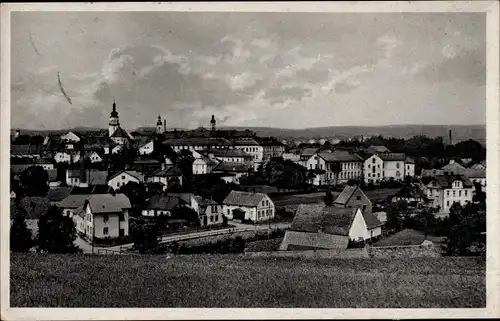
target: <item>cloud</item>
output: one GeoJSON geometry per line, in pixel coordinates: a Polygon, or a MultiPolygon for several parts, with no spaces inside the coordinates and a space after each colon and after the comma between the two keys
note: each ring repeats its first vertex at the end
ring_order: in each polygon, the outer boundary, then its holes
{"type": "Polygon", "coordinates": [[[263,78],[258,75],[253,73],[247,72],[243,73],[235,76],[229,77],[228,82],[231,89],[238,91],[252,86],[256,84],[258,80],[260,80],[263,78]]]}
{"type": "Polygon", "coordinates": [[[234,64],[244,62],[250,55],[250,51],[245,49],[244,48],[243,41],[239,39],[235,38],[231,36],[225,36],[219,41],[223,44],[229,44],[228,48],[229,52],[226,52],[225,57],[225,61],[230,64],[234,64]]]}
{"type": "Polygon", "coordinates": [[[261,39],[256,39],[252,40],[251,44],[255,46],[259,47],[263,49],[267,48],[270,45],[271,41],[269,38],[259,38],[261,39]]]}

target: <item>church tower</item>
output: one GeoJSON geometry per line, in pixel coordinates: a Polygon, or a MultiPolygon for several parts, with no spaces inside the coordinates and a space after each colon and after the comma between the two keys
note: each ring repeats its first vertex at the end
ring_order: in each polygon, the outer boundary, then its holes
{"type": "Polygon", "coordinates": [[[109,127],[108,132],[109,130],[109,136],[110,136],[118,129],[120,125],[119,122],[119,118],[118,114],[116,110],[116,104],[114,98],[113,100],[113,107],[112,111],[110,115],[109,123],[109,127]]]}
{"type": "MultiPolygon", "coordinates": [[[[162,122],[161,116],[159,114],[158,117],[156,125],[156,133],[161,135],[162,134],[164,133],[164,129],[165,125],[162,122]]],[[[165,122],[166,124],[166,121],[165,122]]]]}
{"type": "Polygon", "coordinates": [[[213,114],[210,122],[211,124],[211,130],[214,131],[216,130],[216,121],[214,116],[213,114]]]}

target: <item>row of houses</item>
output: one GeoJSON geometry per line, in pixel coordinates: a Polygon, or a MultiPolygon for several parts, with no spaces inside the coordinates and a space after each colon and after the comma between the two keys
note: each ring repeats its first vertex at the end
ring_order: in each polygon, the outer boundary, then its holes
{"type": "Polygon", "coordinates": [[[413,160],[402,153],[393,153],[383,146],[371,146],[367,149],[367,153],[371,155],[367,158],[363,158],[356,154],[345,151],[340,151],[321,150],[314,148],[305,148],[300,154],[292,153],[283,154],[283,158],[294,162],[301,165],[309,170],[316,170],[317,173],[312,182],[315,185],[333,185],[339,183],[346,183],[351,180],[356,181],[364,180],[365,184],[378,184],[383,181],[392,180],[404,180],[405,177],[413,177],[415,174],[415,164],[413,160]]]}
{"type": "MultiPolygon", "coordinates": [[[[233,216],[237,210],[244,215],[238,219],[250,220],[254,222],[260,222],[272,219],[275,215],[275,208],[274,204],[267,194],[236,191],[232,191],[221,203],[192,194],[186,193],[182,194],[174,193],[167,195],[158,195],[152,196],[141,210],[141,214],[145,217],[170,217],[175,209],[181,207],[187,207],[193,209],[198,215],[200,226],[206,226],[216,225],[224,223],[224,217],[228,220],[237,219],[233,216]]],[[[116,238],[129,235],[129,228],[131,204],[126,195],[121,193],[106,193],[104,194],[80,194],[68,195],[63,199],[54,204],[62,210],[63,215],[71,217],[79,234],[89,240],[96,238],[116,238]]],[[[181,218],[180,223],[189,223],[181,218]]]]}

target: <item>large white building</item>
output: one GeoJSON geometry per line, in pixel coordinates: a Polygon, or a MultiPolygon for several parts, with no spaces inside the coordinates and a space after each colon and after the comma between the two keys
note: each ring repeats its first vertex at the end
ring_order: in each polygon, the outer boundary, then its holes
{"type": "Polygon", "coordinates": [[[426,187],[426,195],[431,201],[431,205],[436,208],[440,208],[440,213],[448,213],[451,206],[456,202],[463,206],[468,202],[472,202],[474,191],[473,183],[466,176],[460,175],[439,175],[432,178],[426,187]]]}
{"type": "Polygon", "coordinates": [[[247,220],[251,220],[255,222],[262,221],[267,221],[275,216],[275,207],[273,202],[267,194],[259,193],[236,191],[233,190],[223,201],[223,212],[226,217],[232,221],[233,217],[234,211],[238,209],[244,212],[244,218],[247,220]]]}
{"type": "MultiPolygon", "coordinates": [[[[406,163],[407,157],[402,153],[376,153],[364,161],[364,179],[365,183],[372,183],[376,184],[391,179],[398,181],[404,180],[405,176],[414,176],[412,175],[406,175],[406,163]]],[[[408,163],[409,174],[414,174],[414,166],[408,163]]]]}
{"type": "Polygon", "coordinates": [[[331,185],[339,183],[345,183],[350,180],[359,180],[362,176],[362,167],[363,161],[358,155],[352,154],[345,151],[337,151],[333,152],[321,152],[313,154],[306,162],[306,169],[313,170],[315,169],[324,171],[324,173],[317,174],[313,180],[313,185],[331,185]]]}
{"type": "Polygon", "coordinates": [[[252,157],[253,166],[254,170],[258,169],[260,165],[262,165],[264,158],[264,147],[259,144],[256,140],[252,139],[240,139],[233,141],[234,148],[241,150],[248,154],[252,157]]]}

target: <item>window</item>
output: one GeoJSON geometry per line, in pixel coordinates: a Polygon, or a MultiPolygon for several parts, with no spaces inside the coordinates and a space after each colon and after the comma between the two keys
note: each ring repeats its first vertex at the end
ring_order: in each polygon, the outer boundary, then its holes
{"type": "Polygon", "coordinates": [[[450,191],[448,189],[447,191],[447,197],[451,196],[450,195],[450,191]]]}
{"type": "Polygon", "coordinates": [[[230,209],[227,209],[227,215],[228,215],[232,214],[230,213],[230,209]]]}
{"type": "Polygon", "coordinates": [[[214,221],[214,217],[212,216],[210,216],[210,221],[213,222],[214,221]]]}
{"type": "Polygon", "coordinates": [[[368,164],[368,168],[370,168],[370,166],[372,165],[368,164]]]}
{"type": "Polygon", "coordinates": [[[103,229],[103,233],[104,235],[108,235],[109,229],[108,231],[108,227],[104,227],[103,229]]]}
{"type": "Polygon", "coordinates": [[[461,197],[461,191],[458,191],[458,196],[461,197]]]}
{"type": "Polygon", "coordinates": [[[69,215],[70,215],[70,210],[66,210],[66,214],[69,215]]]}
{"type": "Polygon", "coordinates": [[[375,158],[372,158],[372,163],[375,163],[375,158]]]}
{"type": "Polygon", "coordinates": [[[377,173],[377,177],[380,177],[380,173],[377,173]]]}
{"type": "Polygon", "coordinates": [[[125,221],[125,219],[124,214],[119,214],[119,221],[125,221]]]}
{"type": "Polygon", "coordinates": [[[456,193],[454,189],[453,191],[453,197],[457,196],[456,195],[456,193]]]}
{"type": "Polygon", "coordinates": [[[356,195],[356,200],[361,200],[361,196],[359,194],[357,197],[356,195]]]}
{"type": "Polygon", "coordinates": [[[121,179],[122,178],[123,181],[125,179],[125,175],[122,175],[121,179]]]}
{"type": "Polygon", "coordinates": [[[449,201],[447,201],[446,205],[447,203],[447,208],[449,205],[449,201]]]}
{"type": "Polygon", "coordinates": [[[396,169],[397,167],[399,170],[400,166],[400,163],[397,163],[396,165],[396,169]]]}
{"type": "Polygon", "coordinates": [[[103,221],[106,223],[107,221],[108,223],[109,217],[108,215],[104,215],[103,217],[103,221]]]}
{"type": "Polygon", "coordinates": [[[464,192],[464,196],[468,196],[468,192],[466,189],[464,192]]]}

